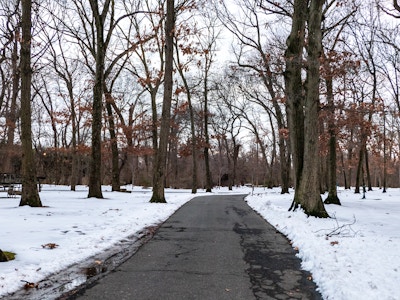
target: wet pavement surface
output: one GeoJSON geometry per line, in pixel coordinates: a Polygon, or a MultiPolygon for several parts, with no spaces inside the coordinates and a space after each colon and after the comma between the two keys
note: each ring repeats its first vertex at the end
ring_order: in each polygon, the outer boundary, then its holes
{"type": "Polygon", "coordinates": [[[312,275],[300,269],[300,261],[297,257],[288,240],[257,214],[243,200],[243,196],[221,195],[195,198],[183,206],[163,224],[158,229],[153,238],[148,241],[128,260],[106,275],[86,282],[81,287],[63,295],[60,299],[139,299],[242,299],[322,299],[314,284],[310,279],[312,275]]]}
{"type": "Polygon", "coordinates": [[[142,245],[152,238],[158,226],[145,228],[139,232],[120,241],[114,246],[95,256],[87,258],[84,262],[79,262],[60,272],[53,274],[47,278],[35,284],[37,288],[21,289],[9,295],[1,297],[2,300],[19,300],[23,299],[30,300],[42,300],[67,299],[77,292],[77,286],[80,289],[90,285],[114,270],[133,255],[142,245]]]}

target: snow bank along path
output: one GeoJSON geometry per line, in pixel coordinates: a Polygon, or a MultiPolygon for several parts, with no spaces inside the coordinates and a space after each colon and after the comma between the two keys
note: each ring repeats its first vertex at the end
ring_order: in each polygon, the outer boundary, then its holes
{"type": "Polygon", "coordinates": [[[288,212],[293,195],[280,195],[279,189],[262,191],[247,198],[248,203],[275,227],[289,238],[298,251],[298,255],[302,261],[302,267],[313,274],[313,279],[319,287],[319,290],[325,299],[345,300],[384,299],[400,299],[399,289],[400,273],[400,189],[389,189],[387,194],[377,188],[366,194],[366,199],[350,190],[339,190],[339,197],[343,206],[327,205],[326,207],[332,219],[307,218],[301,211],[295,212],[288,212]]]}

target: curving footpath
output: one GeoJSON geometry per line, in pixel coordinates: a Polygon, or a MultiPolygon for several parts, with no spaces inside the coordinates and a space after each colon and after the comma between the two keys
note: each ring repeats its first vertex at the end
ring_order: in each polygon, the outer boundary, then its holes
{"type": "Polygon", "coordinates": [[[244,195],[221,195],[195,198],[184,205],[163,224],[151,240],[145,244],[128,260],[108,275],[99,280],[89,287],[74,294],[70,299],[114,299],[125,300],[165,299],[169,300],[192,299],[240,300],[255,299],[321,299],[314,283],[309,280],[310,274],[300,269],[300,262],[287,239],[257,214],[243,201],[244,195]]]}

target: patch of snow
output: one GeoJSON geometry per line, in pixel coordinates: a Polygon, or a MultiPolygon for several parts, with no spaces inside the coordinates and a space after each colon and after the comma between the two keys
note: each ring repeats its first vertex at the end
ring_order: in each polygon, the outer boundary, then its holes
{"type": "Polygon", "coordinates": [[[367,192],[366,199],[350,190],[339,189],[338,193],[342,206],[330,205],[325,206],[331,218],[327,219],[308,217],[300,210],[293,212],[288,212],[294,192],[282,196],[275,190],[267,190],[246,198],[249,205],[258,212],[269,222],[290,239],[298,251],[298,256],[302,261],[302,268],[312,273],[313,279],[316,283],[324,299],[337,300],[360,299],[384,299],[389,300],[400,299],[398,292],[398,285],[400,281],[400,189],[389,189],[387,194],[375,187],[375,191],[367,192]]]}

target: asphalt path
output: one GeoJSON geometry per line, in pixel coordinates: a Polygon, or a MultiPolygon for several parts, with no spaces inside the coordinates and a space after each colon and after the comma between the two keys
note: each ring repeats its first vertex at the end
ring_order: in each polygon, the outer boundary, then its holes
{"type": "Polygon", "coordinates": [[[295,256],[296,252],[290,245],[289,241],[251,209],[243,199],[244,195],[217,196],[197,197],[185,204],[162,225],[152,239],[141,247],[131,258],[108,275],[99,280],[92,286],[85,289],[74,295],[74,299],[97,299],[140,300],[149,299],[153,300],[164,299],[170,300],[191,299],[231,299],[321,299],[320,294],[316,292],[316,286],[310,279],[310,274],[300,269],[300,260],[295,256]]]}

